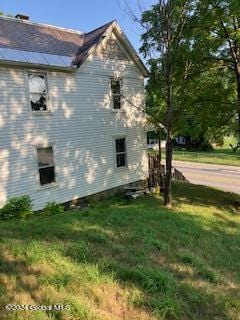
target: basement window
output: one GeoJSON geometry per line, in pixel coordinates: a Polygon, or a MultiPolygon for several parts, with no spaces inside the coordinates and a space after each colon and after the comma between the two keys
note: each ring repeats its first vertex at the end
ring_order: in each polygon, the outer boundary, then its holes
{"type": "Polygon", "coordinates": [[[48,111],[48,104],[47,106],[48,96],[47,83],[46,74],[42,73],[29,73],[28,76],[29,92],[30,96],[31,108],[33,112],[39,111],[44,112],[48,111]]]}
{"type": "Polygon", "coordinates": [[[116,154],[116,162],[117,168],[124,167],[126,167],[127,163],[126,143],[126,138],[120,138],[115,140],[116,154]]]}
{"type": "Polygon", "coordinates": [[[38,165],[40,184],[43,185],[50,184],[55,182],[55,169],[53,155],[53,148],[51,147],[45,147],[47,148],[40,147],[42,148],[37,148],[37,155],[38,165]]]}
{"type": "Polygon", "coordinates": [[[119,79],[111,79],[111,89],[113,105],[113,109],[116,110],[121,109],[121,80],[119,79]]]}

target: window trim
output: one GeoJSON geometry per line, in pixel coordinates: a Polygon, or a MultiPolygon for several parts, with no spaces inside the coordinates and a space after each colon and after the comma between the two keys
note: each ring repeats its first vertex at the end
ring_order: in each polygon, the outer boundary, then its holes
{"type": "Polygon", "coordinates": [[[49,76],[48,72],[44,70],[29,69],[25,69],[25,80],[26,86],[25,84],[27,96],[29,107],[30,113],[33,115],[47,115],[52,114],[52,107],[50,102],[49,91],[49,84],[48,80],[49,76]],[[31,74],[42,75],[44,75],[45,79],[47,92],[46,91],[46,96],[47,110],[42,110],[36,111],[32,110],[31,101],[30,95],[32,94],[30,91],[28,76],[31,74]]]}
{"type": "Polygon", "coordinates": [[[119,77],[112,76],[111,78],[110,76],[110,84],[111,100],[111,108],[112,112],[119,112],[123,111],[122,105],[122,101],[123,85],[123,79],[119,77]],[[116,80],[120,82],[120,93],[118,94],[113,94],[112,89],[112,85],[111,85],[113,80],[115,80],[116,82],[116,80]],[[119,96],[120,98],[120,108],[114,108],[114,96],[119,96]]]}
{"type": "Polygon", "coordinates": [[[114,159],[114,166],[116,170],[125,170],[129,168],[128,163],[128,147],[127,136],[125,135],[115,135],[117,136],[113,136],[113,141],[114,159]],[[118,139],[125,139],[125,152],[118,152],[117,154],[116,145],[116,140],[120,140],[118,139]],[[117,164],[117,155],[119,154],[125,154],[125,166],[118,167],[117,164]]]}
{"type": "Polygon", "coordinates": [[[33,145],[34,151],[34,155],[36,171],[36,179],[38,187],[37,189],[39,190],[48,189],[54,187],[58,187],[57,169],[56,169],[57,167],[55,159],[56,159],[55,154],[55,143],[50,143],[46,144],[39,144],[33,145]],[[48,148],[50,147],[52,148],[53,158],[53,165],[40,167],[42,168],[46,167],[54,167],[54,171],[55,181],[47,184],[42,185],[40,179],[39,167],[38,162],[38,154],[37,149],[42,148],[48,148]]]}

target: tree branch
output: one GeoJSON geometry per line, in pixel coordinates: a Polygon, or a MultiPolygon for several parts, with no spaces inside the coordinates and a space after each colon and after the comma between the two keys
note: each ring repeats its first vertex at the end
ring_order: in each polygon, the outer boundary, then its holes
{"type": "Polygon", "coordinates": [[[122,94],[121,93],[121,97],[125,100],[126,100],[127,104],[128,103],[135,108],[140,111],[146,114],[147,114],[146,110],[136,105],[122,94]]]}

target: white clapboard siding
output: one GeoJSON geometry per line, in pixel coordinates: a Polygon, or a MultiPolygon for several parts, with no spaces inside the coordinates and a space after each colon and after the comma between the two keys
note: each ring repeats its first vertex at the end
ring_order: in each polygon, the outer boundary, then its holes
{"type": "Polygon", "coordinates": [[[46,71],[47,75],[51,113],[43,115],[34,115],[30,110],[29,100],[26,77],[28,68],[6,67],[0,67],[0,200],[3,204],[7,198],[28,193],[33,200],[34,208],[41,209],[48,201],[66,202],[76,198],[82,197],[144,178],[147,172],[146,143],[146,135],[144,127],[144,114],[123,100],[123,111],[115,112],[112,109],[110,91],[110,77],[116,75],[123,79],[123,94],[130,100],[142,107],[144,99],[144,87],[143,78],[136,66],[130,61],[105,61],[96,57],[89,57],[77,71],[72,73],[52,71],[46,71]],[[47,188],[41,188],[39,184],[35,150],[37,145],[50,145],[54,145],[54,155],[57,185],[47,188]],[[127,152],[128,168],[117,169],[115,163],[114,139],[119,136],[125,136],[127,140],[127,152]]]}

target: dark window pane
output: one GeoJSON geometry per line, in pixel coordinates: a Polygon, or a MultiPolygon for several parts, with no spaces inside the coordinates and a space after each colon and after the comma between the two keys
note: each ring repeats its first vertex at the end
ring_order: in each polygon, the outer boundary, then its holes
{"type": "Polygon", "coordinates": [[[113,108],[116,109],[120,109],[121,107],[121,99],[120,95],[113,95],[113,108]]]}
{"type": "Polygon", "coordinates": [[[46,111],[47,109],[47,100],[45,95],[36,94],[32,94],[30,95],[32,111],[46,111]]]}
{"type": "Polygon", "coordinates": [[[53,165],[53,152],[52,147],[48,147],[46,148],[39,148],[37,149],[38,161],[38,165],[40,168],[45,166],[49,166],[53,165]]]}
{"type": "Polygon", "coordinates": [[[116,80],[112,79],[111,82],[111,89],[113,94],[120,94],[120,80],[116,80]]]}
{"type": "Polygon", "coordinates": [[[118,154],[117,157],[117,167],[121,167],[126,166],[126,154],[118,154]]]}
{"type": "Polygon", "coordinates": [[[117,153],[124,152],[125,152],[125,138],[120,138],[122,139],[116,139],[116,151],[117,153]]]}
{"type": "Polygon", "coordinates": [[[120,109],[121,107],[121,84],[120,80],[111,79],[111,87],[113,102],[113,108],[116,109],[120,109]]]}
{"type": "Polygon", "coordinates": [[[46,80],[44,74],[38,75],[40,74],[30,74],[28,75],[29,85],[29,89],[30,93],[46,93],[47,91],[46,84],[46,80]]]}
{"type": "Polygon", "coordinates": [[[48,184],[54,182],[55,182],[55,172],[54,167],[47,167],[49,168],[45,168],[39,169],[40,180],[40,184],[43,185],[48,184]]]}

